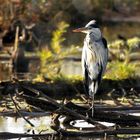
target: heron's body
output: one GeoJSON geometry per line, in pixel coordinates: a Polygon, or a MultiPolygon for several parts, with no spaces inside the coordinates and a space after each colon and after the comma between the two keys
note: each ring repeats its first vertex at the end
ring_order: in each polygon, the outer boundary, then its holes
{"type": "Polygon", "coordinates": [[[92,34],[87,34],[85,39],[84,44],[82,55],[82,67],[83,73],[85,80],[85,85],[86,91],[89,95],[90,97],[94,96],[94,95],[97,91],[99,85],[101,81],[103,75],[105,71],[108,57],[108,52],[106,43],[104,38],[101,37],[96,40],[95,38],[94,40],[94,35],[92,34]]]}
{"type": "Polygon", "coordinates": [[[99,83],[100,85],[101,80],[106,68],[108,58],[108,54],[107,43],[105,39],[106,38],[103,38],[102,34],[95,20],[93,20],[89,22],[85,27],[74,30],[76,32],[81,32],[86,33],[86,36],[84,41],[84,45],[82,53],[82,68],[85,81],[85,87],[86,91],[92,100],[92,114],[93,116],[93,112],[94,96],[98,89],[99,83]]]}

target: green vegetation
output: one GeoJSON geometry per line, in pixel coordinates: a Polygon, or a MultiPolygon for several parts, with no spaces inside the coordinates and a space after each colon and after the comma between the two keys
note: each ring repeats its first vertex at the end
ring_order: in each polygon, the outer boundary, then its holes
{"type": "Polygon", "coordinates": [[[54,79],[51,79],[57,83],[58,81],[58,83],[61,82],[75,84],[81,82],[83,80],[82,76],[78,75],[66,75],[68,76],[64,75],[58,75],[52,78],[54,79]]]}
{"type": "Polygon", "coordinates": [[[137,37],[133,37],[133,38],[128,39],[126,42],[122,40],[116,40],[109,44],[109,48],[112,49],[122,49],[122,50],[127,48],[128,50],[129,48],[129,52],[130,51],[135,48],[139,46],[140,42],[140,38],[137,37]]]}
{"type": "Polygon", "coordinates": [[[63,36],[66,31],[66,30],[69,26],[68,24],[64,22],[60,22],[57,27],[57,31],[56,29],[53,33],[53,35],[50,48],[49,47],[45,48],[42,49],[39,53],[40,58],[41,62],[40,69],[40,74],[36,76],[38,80],[42,80],[43,77],[47,77],[51,78],[55,77],[59,77],[60,74],[61,76],[61,65],[63,58],[67,57],[66,56],[77,52],[76,47],[77,46],[70,46],[69,49],[65,49],[65,45],[64,47],[63,44],[62,44],[65,39],[64,36],[63,36]]]}
{"type": "Polygon", "coordinates": [[[129,39],[128,40],[127,42],[129,47],[131,49],[138,47],[139,47],[140,43],[140,38],[136,37],[133,38],[129,39]]]}
{"type": "Polygon", "coordinates": [[[121,40],[117,40],[109,44],[109,49],[111,53],[115,58],[115,59],[111,61],[108,65],[108,70],[105,76],[107,78],[117,80],[125,79],[135,77],[136,63],[134,63],[130,62],[130,54],[131,54],[133,49],[138,48],[140,43],[140,39],[137,37],[133,37],[135,38],[131,38],[126,41],[121,40]]]}
{"type": "MultiPolygon", "coordinates": [[[[38,75],[36,80],[42,81],[44,76],[50,78],[55,81],[64,80],[62,81],[68,82],[68,81],[72,82],[71,78],[74,81],[78,80],[82,80],[82,76],[65,76],[61,74],[61,67],[63,58],[64,58],[68,55],[77,53],[78,52],[75,46],[72,46],[67,49],[63,46],[63,41],[65,40],[64,36],[63,36],[66,31],[66,28],[69,26],[64,22],[62,22],[58,24],[58,26],[57,30],[53,32],[53,37],[51,43],[51,49],[46,48],[41,50],[41,51],[39,54],[41,61],[40,74],[38,75]]],[[[120,40],[116,41],[112,42],[114,43],[109,44],[109,48],[111,52],[113,49],[117,50],[117,54],[116,52],[113,52],[116,57],[117,58],[108,63],[107,70],[106,74],[105,74],[104,78],[115,80],[120,80],[124,79],[131,78],[135,77],[136,63],[131,63],[129,60],[130,54],[134,48],[138,47],[140,42],[140,39],[136,37],[134,38],[128,39],[127,44],[123,41],[120,40]],[[120,59],[123,54],[124,59],[120,61],[119,59],[120,59]]]]}
{"type": "MultiPolygon", "coordinates": [[[[41,81],[45,77],[52,78],[61,76],[61,67],[62,61],[65,57],[69,55],[80,54],[77,49],[77,46],[71,46],[73,45],[65,46],[64,43],[65,38],[64,36],[70,23],[71,29],[80,26],[84,25],[88,20],[93,18],[97,19],[103,28],[104,32],[110,36],[114,36],[113,39],[114,41],[119,33],[123,36],[122,29],[130,36],[131,36],[130,32],[139,35],[134,29],[134,32],[131,28],[132,24],[128,24],[128,27],[130,30],[125,29],[126,24],[121,23],[117,24],[116,31],[115,28],[116,24],[110,24],[110,22],[107,23],[101,22],[100,21],[107,17],[109,22],[112,17],[121,18],[125,16],[128,18],[134,15],[137,16],[139,12],[140,1],[138,0],[133,1],[129,0],[120,1],[108,0],[105,2],[101,0],[83,1],[79,7],[80,0],[74,1],[69,0],[65,1],[58,1],[38,0],[34,1],[30,0],[12,1],[6,0],[7,1],[2,0],[0,3],[1,5],[0,16],[0,20],[1,30],[4,31],[8,29],[15,22],[14,19],[25,21],[22,23],[28,26],[36,24],[37,31],[42,32],[34,34],[39,42],[45,42],[48,47],[44,48],[39,52],[35,55],[39,56],[41,61],[39,74],[37,75],[37,79],[41,81]],[[108,24],[112,26],[110,33],[107,29],[108,24]],[[46,43],[44,40],[48,37],[46,43]],[[119,24],[119,29],[117,28],[119,24]],[[50,40],[50,35],[52,37],[50,40]]],[[[135,71],[136,65],[130,62],[130,53],[136,48],[140,45],[140,40],[138,37],[134,37],[127,40],[126,42],[121,40],[117,40],[109,44],[109,48],[111,53],[114,57],[108,65],[108,69],[105,77],[110,78],[117,79],[121,79],[129,77],[133,77],[135,75],[135,71]]],[[[72,41],[66,43],[71,44],[76,40],[74,37],[70,39],[69,35],[67,39],[68,40],[72,41]]],[[[79,35],[77,35],[77,40],[84,39],[79,35]]],[[[26,52],[25,56],[32,56],[32,54],[26,52]]],[[[137,30],[137,26],[135,26],[136,31],[137,30]]],[[[107,38],[109,42],[109,37],[107,37],[107,38]]]]}
{"type": "Polygon", "coordinates": [[[134,77],[135,75],[135,64],[133,64],[129,63],[129,64],[124,62],[114,61],[112,63],[111,61],[108,65],[108,71],[106,73],[105,78],[115,80],[120,80],[134,77]]]}
{"type": "Polygon", "coordinates": [[[57,30],[53,32],[53,37],[51,43],[51,47],[53,51],[54,54],[58,54],[59,55],[62,51],[63,45],[62,44],[65,39],[63,36],[63,35],[66,31],[66,29],[70,26],[68,24],[64,22],[60,22],[57,27],[57,30]]]}

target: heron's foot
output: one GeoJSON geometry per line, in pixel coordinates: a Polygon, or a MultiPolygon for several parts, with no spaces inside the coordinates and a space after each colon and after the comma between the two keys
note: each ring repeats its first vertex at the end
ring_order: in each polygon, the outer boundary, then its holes
{"type": "Polygon", "coordinates": [[[92,105],[92,100],[93,102],[92,98],[88,98],[87,101],[87,102],[91,108],[92,105]]]}
{"type": "Polygon", "coordinates": [[[90,103],[89,102],[89,107],[88,112],[91,112],[91,116],[94,117],[95,111],[95,107],[90,103]]]}
{"type": "Polygon", "coordinates": [[[93,99],[89,97],[87,101],[89,107],[88,112],[91,112],[91,115],[93,118],[95,110],[94,104],[94,100],[93,99]]]}
{"type": "Polygon", "coordinates": [[[90,98],[88,100],[89,106],[89,110],[91,111],[91,115],[93,118],[95,110],[94,104],[94,100],[90,98]]]}
{"type": "Polygon", "coordinates": [[[91,106],[89,110],[91,110],[91,116],[94,117],[95,111],[95,110],[94,106],[91,106]]]}

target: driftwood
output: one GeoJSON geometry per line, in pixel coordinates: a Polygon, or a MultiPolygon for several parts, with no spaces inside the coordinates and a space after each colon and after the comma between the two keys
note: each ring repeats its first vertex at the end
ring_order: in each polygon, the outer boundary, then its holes
{"type": "MultiPolygon", "coordinates": [[[[29,117],[27,116],[32,117],[40,117],[49,115],[52,113],[46,112],[29,112],[24,110],[20,110],[20,113],[21,115],[27,117],[25,116],[29,117]]],[[[13,110],[9,111],[0,112],[0,116],[7,117],[5,116],[12,117],[16,117],[14,116],[18,117],[19,116],[20,117],[18,113],[17,112],[13,112],[13,110]]]]}
{"type": "Polygon", "coordinates": [[[48,137],[46,138],[54,136],[58,136],[59,135],[55,132],[53,133],[39,134],[31,134],[17,133],[4,132],[0,132],[0,139],[7,139],[20,138],[27,138],[32,137],[33,138],[42,137],[46,137],[44,138],[48,137]]]}
{"type": "MultiPolygon", "coordinates": [[[[14,82],[9,81],[1,82],[0,85],[0,91],[1,91],[3,95],[14,92],[15,88],[16,87],[21,90],[25,90],[23,91],[28,94],[29,90],[28,92],[26,89],[21,89],[21,86],[24,85],[31,88],[36,89],[45,93],[50,97],[58,99],[63,99],[64,97],[71,98],[76,97],[80,92],[80,94],[84,93],[84,91],[83,82],[79,80],[74,83],[71,83],[67,81],[63,80],[52,82],[48,81],[45,83],[37,82],[39,83],[34,83],[27,81],[18,81],[18,84],[14,82]]],[[[103,79],[102,84],[101,82],[100,88],[98,94],[95,95],[97,96],[102,94],[106,94],[112,91],[112,89],[116,89],[114,90],[121,92],[118,94],[122,94],[121,88],[120,85],[121,84],[124,89],[129,92],[131,89],[132,88],[138,92],[139,94],[140,92],[140,87],[139,83],[140,79],[130,79],[120,80],[116,81],[108,79],[103,79]]]]}
{"type": "MultiPolygon", "coordinates": [[[[88,123],[95,124],[98,126],[99,124],[92,119],[91,117],[87,117],[80,113],[78,113],[75,111],[67,107],[62,104],[57,102],[53,99],[46,95],[42,92],[28,87],[22,86],[23,87],[33,92],[34,94],[35,92],[38,96],[38,94],[42,97],[44,97],[45,101],[49,101],[52,105],[57,107],[58,108],[55,112],[59,113],[60,115],[60,113],[63,114],[74,117],[76,119],[81,119],[87,121],[88,123]]],[[[101,124],[100,126],[102,126],[101,124]]]]}
{"type": "Polygon", "coordinates": [[[84,89],[83,87],[83,83],[80,81],[76,83],[73,85],[70,83],[66,81],[59,81],[52,83],[53,82],[41,83],[37,83],[33,84],[32,82],[24,81],[19,82],[18,84],[14,82],[8,81],[4,82],[0,82],[2,83],[0,85],[2,94],[5,95],[10,92],[11,94],[12,90],[14,93],[15,87],[16,87],[21,90],[25,90],[23,91],[28,94],[30,92],[24,88],[25,89],[21,89],[21,86],[24,85],[28,87],[30,87],[34,89],[36,89],[45,93],[47,93],[48,96],[51,97],[59,99],[61,99],[65,97],[72,97],[79,93],[82,93],[84,89]]]}
{"type": "MultiPolygon", "coordinates": [[[[139,112],[140,108],[140,106],[133,106],[129,107],[123,106],[115,107],[103,106],[95,104],[95,111],[93,119],[91,115],[91,110],[89,110],[89,107],[84,105],[84,104],[80,106],[75,104],[71,102],[66,103],[64,102],[59,103],[53,98],[51,98],[55,96],[49,96],[49,92],[51,94],[52,91],[56,92],[57,90],[61,91],[60,88],[61,90],[60,83],[64,88],[64,82],[58,82],[57,85],[52,85],[55,83],[49,83],[48,89],[44,88],[46,84],[39,83],[38,85],[26,82],[22,82],[16,81],[12,83],[9,82],[5,83],[1,83],[1,90],[3,95],[5,95],[9,94],[14,97],[15,89],[18,89],[18,92],[16,92],[16,96],[23,99],[30,105],[34,106],[39,109],[37,110],[42,110],[42,112],[36,112],[39,113],[50,112],[54,115],[56,115],[52,128],[55,130],[54,136],[57,135],[57,137],[60,133],[62,136],[97,136],[104,136],[105,134],[109,135],[124,134],[138,134],[140,133],[140,129],[136,129],[135,127],[139,126],[140,122],[140,117],[129,115],[128,113],[132,111],[132,112],[136,111],[139,112]],[[71,120],[84,120],[96,126],[96,131],[95,129],[86,131],[78,131],[74,132],[70,130],[65,130],[60,127],[58,118],[62,115],[66,116],[66,120],[65,120],[61,123],[65,126],[70,123],[71,120]],[[104,121],[111,122],[116,124],[116,126],[111,128],[101,124],[97,122],[100,121],[104,121]],[[51,86],[57,88],[55,89],[51,90],[51,86]],[[118,127],[124,127],[124,128],[125,129],[121,129],[118,127]],[[129,129],[125,128],[126,126],[128,127],[129,125],[129,129]],[[6,86],[6,88],[2,87],[6,86]],[[126,111],[129,110],[129,112],[126,111]],[[9,92],[12,91],[14,92],[9,92]]],[[[23,112],[19,110],[18,110],[17,114],[23,117],[24,116],[29,115],[28,112],[23,112]]],[[[21,136],[15,134],[10,136],[15,137],[26,137],[26,136],[21,134],[21,136]]],[[[79,87],[79,83],[78,82],[76,88],[80,89],[82,85],[81,81],[79,87]]],[[[66,87],[68,88],[72,88],[73,86],[70,87],[70,83],[66,83],[66,87]]],[[[72,92],[77,94],[77,89],[76,91],[74,87],[72,92]]],[[[27,134],[27,137],[34,137],[34,133],[33,135],[29,135],[27,134]]],[[[54,134],[47,133],[47,137],[54,134]]],[[[4,133],[0,133],[0,138],[2,137],[4,133]]],[[[44,136],[37,134],[39,135],[35,135],[35,137],[38,136],[44,136]]],[[[64,95],[61,99],[61,100],[64,99],[64,95]]]]}
{"type": "Polygon", "coordinates": [[[28,137],[37,138],[48,138],[48,139],[53,137],[53,138],[57,136],[61,137],[60,136],[60,135],[64,137],[77,137],[81,136],[84,137],[89,136],[94,137],[98,136],[102,137],[114,135],[118,135],[120,134],[127,135],[125,134],[130,135],[130,136],[136,134],[134,135],[140,134],[140,129],[138,128],[132,129],[134,128],[122,128],[124,129],[119,128],[121,129],[109,130],[101,130],[95,131],[97,130],[91,131],[68,131],[61,129],[60,128],[58,132],[57,132],[42,134],[32,134],[16,133],[4,132],[0,132],[0,139],[5,139],[22,138],[30,138],[28,137]]]}
{"type": "Polygon", "coordinates": [[[131,129],[125,128],[121,129],[109,130],[101,130],[95,131],[97,130],[93,131],[88,131],[82,132],[84,131],[80,132],[68,131],[66,131],[62,129],[59,130],[60,133],[64,136],[75,136],[73,137],[80,136],[103,136],[104,137],[106,135],[110,135],[125,134],[130,134],[128,135],[135,134],[140,134],[140,129],[133,129],[129,128],[131,129]]]}
{"type": "MultiPolygon", "coordinates": [[[[80,114],[85,115],[88,113],[88,116],[92,117],[90,115],[89,107],[77,106],[74,104],[70,103],[63,105],[65,104],[59,104],[53,99],[49,95],[50,92],[51,94],[51,85],[53,89],[53,91],[57,90],[57,94],[61,88],[60,85],[64,87],[64,83],[58,82],[59,84],[55,87],[54,86],[53,84],[48,85],[40,83],[38,85],[36,84],[27,83],[23,82],[19,82],[17,83],[11,83],[13,84],[7,83],[3,83],[0,85],[5,85],[10,84],[10,86],[9,90],[11,90],[16,87],[17,88],[24,91],[24,94],[22,94],[22,97],[25,98],[28,104],[38,107],[45,111],[48,111],[53,112],[57,110],[57,113],[59,111],[60,114],[63,109],[63,107],[66,107],[65,113],[67,113],[67,107],[68,109],[70,108],[80,114]],[[40,96],[48,100],[42,100],[36,97],[40,96]],[[46,91],[46,92],[43,93],[42,91],[46,91]],[[40,88],[42,90],[37,90],[40,88]],[[46,90],[45,90],[45,86],[46,86],[46,90]],[[60,88],[57,88],[58,86],[60,88]],[[46,93],[48,94],[43,94],[46,93]],[[42,87],[43,85],[43,89],[42,87]],[[30,95],[32,96],[29,96],[30,95]]],[[[125,113],[121,111],[129,111],[127,110],[135,111],[139,112],[140,108],[140,106],[127,107],[125,106],[116,107],[98,106],[95,105],[95,115],[94,119],[98,119],[97,118],[105,121],[106,120],[113,122],[124,123],[128,123],[129,120],[135,123],[131,123],[134,124],[139,123],[139,117],[131,116],[126,112],[125,113]],[[109,115],[110,117],[108,118],[107,116],[109,115]],[[125,116],[125,120],[124,118],[125,116]]],[[[79,82],[76,87],[80,89],[80,88],[82,85],[82,83],[81,82],[79,87],[79,82]]],[[[4,94],[8,91],[5,91],[9,89],[8,88],[7,86],[5,90],[3,89],[4,94]]],[[[69,85],[69,83],[66,83],[66,87],[69,88],[67,87],[71,88],[69,85]]],[[[74,113],[70,113],[68,114],[72,114],[74,113]]],[[[83,118],[86,119],[87,121],[87,118],[83,118]]],[[[75,90],[74,88],[73,90],[75,90]]],[[[61,98],[62,100],[62,97],[61,98]]]]}
{"type": "MultiPolygon", "coordinates": [[[[134,111],[132,110],[134,110],[138,112],[140,108],[140,106],[134,107],[122,107],[122,110],[121,107],[109,107],[99,106],[95,105],[95,113],[93,119],[96,121],[105,121],[115,123],[120,125],[124,125],[135,126],[139,125],[140,121],[140,117],[129,115],[127,113],[121,112],[125,109],[134,111]]],[[[67,115],[71,117],[71,114],[68,114],[71,112],[65,112],[65,110],[63,110],[59,109],[59,106],[54,106],[52,102],[46,101],[40,99],[36,99],[32,97],[23,95],[23,96],[27,102],[27,103],[40,108],[45,111],[55,112],[61,114],[63,114],[67,115]],[[59,110],[56,112],[56,111],[58,108],[59,110]],[[52,107],[53,106],[55,107],[52,107]]],[[[91,119],[92,118],[91,113],[91,109],[90,111],[87,107],[81,106],[76,105],[70,102],[66,104],[62,106],[64,106],[73,110],[77,113],[79,113],[83,115],[87,115],[88,113],[88,117],[89,115],[91,119]]],[[[78,117],[74,117],[73,120],[77,118],[78,117]]]]}

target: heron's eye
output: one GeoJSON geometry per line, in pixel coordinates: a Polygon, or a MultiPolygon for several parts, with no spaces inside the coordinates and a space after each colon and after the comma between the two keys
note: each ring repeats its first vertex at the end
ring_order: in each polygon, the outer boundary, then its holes
{"type": "Polygon", "coordinates": [[[87,28],[90,30],[93,28],[90,26],[87,28]]]}

